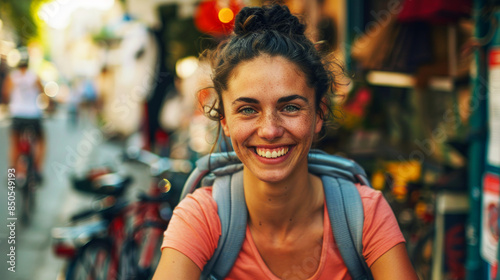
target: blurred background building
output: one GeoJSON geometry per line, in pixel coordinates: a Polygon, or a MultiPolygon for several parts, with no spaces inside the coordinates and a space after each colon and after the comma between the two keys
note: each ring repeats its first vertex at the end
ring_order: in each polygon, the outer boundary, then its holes
{"type": "MultiPolygon", "coordinates": [[[[354,159],[364,166],[375,188],[383,191],[394,210],[406,238],[411,258],[422,279],[496,279],[499,240],[498,205],[500,198],[500,56],[499,0],[419,1],[397,0],[289,0],[280,2],[286,4],[308,24],[307,34],[322,50],[336,56],[346,75],[338,83],[333,127],[317,145],[324,150],[354,159]]],[[[51,227],[64,225],[71,212],[89,202],[71,189],[70,175],[81,170],[85,172],[117,157],[129,146],[136,146],[160,155],[192,161],[211,150],[216,137],[214,125],[200,113],[197,93],[209,84],[209,66],[197,57],[204,50],[213,47],[230,34],[236,13],[244,6],[262,5],[271,2],[259,0],[0,0],[0,85],[19,59],[18,47],[28,46],[31,68],[41,77],[45,95],[39,103],[45,114],[49,145],[44,189],[40,189],[39,206],[51,208],[43,213],[44,223],[19,230],[20,238],[26,238],[20,254],[28,259],[47,258],[47,262],[35,262],[32,272],[26,272],[29,266],[19,260],[24,272],[8,274],[5,267],[6,232],[0,231],[1,271],[2,279],[51,279],[63,275],[64,262],[51,254],[49,238],[29,239],[31,235],[50,236],[51,227]],[[90,141],[90,153],[81,147],[90,141]]],[[[7,157],[9,117],[6,103],[0,104],[2,170],[7,170],[7,157]]],[[[133,168],[128,170],[138,178],[135,189],[148,183],[144,170],[133,168]]],[[[1,195],[0,213],[8,201],[1,195]]]]}

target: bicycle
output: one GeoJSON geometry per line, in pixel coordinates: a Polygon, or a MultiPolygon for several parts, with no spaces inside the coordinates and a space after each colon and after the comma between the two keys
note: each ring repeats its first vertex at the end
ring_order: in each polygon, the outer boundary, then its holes
{"type": "Polygon", "coordinates": [[[177,197],[172,190],[170,181],[162,178],[166,175],[171,180],[182,182],[176,182],[176,186],[182,186],[192,168],[192,164],[188,161],[184,160],[175,160],[167,158],[162,158],[148,151],[142,150],[142,151],[128,154],[127,158],[143,163],[150,167],[151,173],[153,180],[148,194],[140,193],[138,202],[134,204],[133,215],[133,226],[124,245],[120,265],[120,275],[121,279],[151,279],[161,256],[160,248],[163,241],[163,233],[167,227],[172,214],[172,210],[178,202],[177,197]],[[169,171],[171,174],[164,174],[169,171]]]}
{"type": "Polygon", "coordinates": [[[16,183],[19,187],[21,191],[20,207],[21,211],[21,223],[28,225],[31,221],[36,204],[36,199],[34,195],[38,184],[38,181],[35,167],[33,146],[36,141],[36,136],[35,131],[32,125],[26,125],[21,129],[19,141],[17,144],[19,155],[17,159],[15,167],[16,173],[16,183]]]}
{"type": "Polygon", "coordinates": [[[54,254],[69,260],[66,269],[66,279],[117,279],[118,275],[120,250],[125,239],[126,225],[126,219],[129,203],[124,197],[125,192],[132,181],[131,177],[125,177],[116,173],[107,173],[80,180],[74,180],[74,188],[84,192],[103,196],[98,202],[99,206],[79,212],[71,217],[72,224],[97,217],[97,220],[83,225],[59,228],[54,228],[52,232],[54,254]]]}
{"type": "Polygon", "coordinates": [[[135,224],[124,244],[120,260],[120,279],[150,279],[153,274],[160,257],[160,247],[163,240],[163,233],[168,225],[168,219],[161,218],[157,212],[161,211],[161,204],[167,201],[168,197],[157,197],[145,195],[141,195],[138,202],[136,203],[134,212],[135,224]]]}
{"type": "MultiPolygon", "coordinates": [[[[123,201],[120,197],[116,198],[105,192],[106,188],[95,188],[96,183],[88,184],[75,184],[75,188],[91,192],[105,194],[117,201],[111,205],[100,210],[92,209],[84,211],[72,217],[72,221],[78,221],[89,217],[100,216],[100,221],[85,226],[80,230],[76,227],[53,230],[53,236],[56,240],[54,249],[59,256],[66,256],[70,258],[66,273],[66,279],[147,279],[151,277],[159,260],[160,254],[159,248],[163,239],[163,233],[167,226],[173,209],[178,200],[164,185],[158,186],[158,183],[166,172],[174,172],[168,176],[174,181],[184,179],[180,175],[185,174],[185,179],[193,166],[187,161],[161,158],[147,151],[141,151],[138,155],[130,159],[149,165],[153,182],[147,193],[140,193],[137,201],[130,203],[123,201]],[[62,239],[73,240],[73,244],[77,243],[75,250],[64,250],[62,239]],[[74,241],[82,236],[86,237],[84,241],[74,241]],[[92,188],[85,187],[86,185],[95,186],[92,188]],[[66,230],[66,239],[63,235],[66,230]]],[[[102,181],[109,174],[95,178],[102,181]]]]}

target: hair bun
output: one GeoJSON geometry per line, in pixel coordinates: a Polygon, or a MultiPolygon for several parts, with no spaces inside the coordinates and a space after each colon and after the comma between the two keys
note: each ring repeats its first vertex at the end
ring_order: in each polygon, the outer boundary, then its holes
{"type": "Polygon", "coordinates": [[[272,6],[256,7],[245,7],[239,12],[235,19],[234,33],[240,36],[252,33],[255,33],[270,30],[274,30],[281,33],[289,35],[304,35],[305,25],[300,22],[297,17],[291,14],[287,6],[277,5],[272,6]]]}

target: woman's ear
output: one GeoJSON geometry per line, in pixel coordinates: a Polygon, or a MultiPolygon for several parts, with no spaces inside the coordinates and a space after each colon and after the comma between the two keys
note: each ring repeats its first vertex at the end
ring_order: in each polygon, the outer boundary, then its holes
{"type": "Polygon", "coordinates": [[[230,137],[229,129],[227,125],[226,118],[223,118],[220,120],[221,124],[224,134],[226,137],[230,137]]]}

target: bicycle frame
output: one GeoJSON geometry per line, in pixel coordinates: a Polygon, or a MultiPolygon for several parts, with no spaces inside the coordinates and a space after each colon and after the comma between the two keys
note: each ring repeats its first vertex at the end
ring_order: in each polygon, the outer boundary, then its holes
{"type": "Polygon", "coordinates": [[[163,218],[160,212],[164,202],[171,212],[172,206],[167,203],[171,200],[169,192],[159,185],[166,172],[171,171],[184,173],[188,174],[191,170],[192,166],[189,162],[181,160],[173,160],[166,158],[162,158],[145,150],[138,152],[138,156],[133,159],[150,167],[151,175],[153,179],[147,194],[141,194],[138,201],[134,205],[132,216],[132,230],[129,234],[126,244],[126,249],[125,254],[122,258],[125,263],[121,264],[124,275],[133,279],[149,279],[153,274],[159,259],[159,254],[155,256],[155,254],[160,252],[159,244],[163,241],[163,234],[168,225],[169,217],[163,218]]]}
{"type": "Polygon", "coordinates": [[[104,195],[100,202],[100,209],[95,209],[85,210],[75,215],[71,219],[72,222],[80,222],[85,219],[99,217],[99,221],[77,226],[58,228],[54,228],[52,232],[54,253],[58,256],[68,259],[69,263],[66,273],[67,279],[71,279],[82,274],[92,279],[98,275],[106,272],[105,279],[116,279],[119,266],[119,258],[123,243],[126,237],[126,221],[132,208],[123,196],[127,187],[131,181],[131,177],[124,177],[113,173],[109,173],[96,177],[86,177],[83,179],[74,179],[73,187],[81,192],[104,195]],[[92,250],[96,246],[101,246],[102,251],[109,255],[103,256],[97,252],[94,260],[87,259],[87,251],[92,250]],[[105,272],[97,271],[92,262],[109,262],[105,272]],[[85,267],[85,262],[92,263],[87,266],[90,268],[85,267]],[[109,236],[104,239],[103,236],[109,236]]]}
{"type": "Polygon", "coordinates": [[[82,272],[91,279],[95,279],[96,275],[104,272],[97,271],[95,264],[109,261],[109,266],[104,279],[116,279],[119,271],[120,257],[121,252],[126,236],[126,220],[131,207],[125,202],[119,202],[110,207],[102,210],[92,212],[82,213],[80,218],[86,218],[90,216],[100,215],[101,219],[101,223],[92,223],[81,231],[86,231],[86,234],[92,234],[83,244],[79,244],[80,246],[75,248],[75,252],[70,255],[70,263],[66,275],[66,279],[74,279],[74,277],[80,275],[78,269],[82,269],[81,262],[85,262],[85,251],[91,243],[97,241],[107,245],[106,252],[110,257],[96,256],[95,263],[91,264],[89,269],[82,272]]]}
{"type": "Polygon", "coordinates": [[[153,180],[150,188],[148,194],[139,194],[139,200],[131,205],[131,215],[130,219],[131,225],[131,229],[128,233],[121,259],[120,269],[123,279],[148,279],[152,276],[153,270],[156,266],[156,260],[155,252],[159,251],[158,245],[163,239],[163,233],[169,222],[163,219],[160,214],[161,204],[166,202],[166,198],[156,185],[157,180],[153,180]]]}
{"type": "Polygon", "coordinates": [[[34,153],[33,149],[36,138],[34,130],[31,126],[26,126],[20,133],[19,142],[16,143],[19,155],[16,161],[16,174],[22,193],[21,213],[22,217],[21,222],[26,225],[30,222],[32,213],[35,206],[35,202],[34,191],[37,183],[35,173],[34,153]]]}

